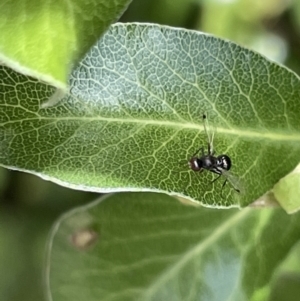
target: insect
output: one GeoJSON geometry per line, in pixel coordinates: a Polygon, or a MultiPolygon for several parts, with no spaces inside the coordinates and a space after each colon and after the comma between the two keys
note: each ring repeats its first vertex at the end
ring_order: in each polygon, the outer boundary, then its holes
{"type": "Polygon", "coordinates": [[[230,182],[234,190],[239,193],[241,191],[235,187],[235,182],[237,182],[233,176],[229,172],[231,165],[231,160],[229,156],[225,154],[222,154],[218,156],[215,156],[213,146],[213,142],[214,134],[207,131],[208,125],[207,117],[204,113],[202,117],[203,117],[204,131],[208,138],[208,150],[206,154],[203,147],[199,148],[192,156],[188,163],[191,169],[196,172],[203,172],[205,169],[218,175],[211,183],[213,183],[218,180],[221,176],[225,176],[225,180],[222,186],[221,191],[221,196],[223,199],[222,192],[224,187],[227,182],[230,182]],[[198,156],[199,152],[201,156],[198,156]]]}

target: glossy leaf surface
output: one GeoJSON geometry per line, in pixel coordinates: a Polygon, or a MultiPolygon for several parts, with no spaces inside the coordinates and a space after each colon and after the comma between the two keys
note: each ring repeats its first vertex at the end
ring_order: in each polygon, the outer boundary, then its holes
{"type": "Polygon", "coordinates": [[[255,53],[231,43],[197,32],[154,25],[128,24],[117,24],[112,27],[89,53],[70,77],[70,94],[58,106],[45,109],[39,106],[54,91],[38,82],[11,72],[3,67],[0,71],[1,130],[0,159],[3,166],[29,171],[56,182],[74,188],[101,192],[127,190],[146,190],[173,193],[198,201],[207,206],[246,206],[268,191],[300,162],[300,112],[299,108],[300,90],[299,79],[294,73],[269,61],[255,53]],[[205,111],[208,117],[211,133],[215,132],[214,143],[215,155],[226,154],[231,158],[232,166],[230,171],[236,177],[232,182],[241,189],[241,194],[235,193],[230,184],[226,184],[221,195],[223,178],[211,184],[216,175],[210,172],[196,173],[189,169],[187,163],[194,152],[202,146],[207,152],[207,137],[203,129],[202,115],[205,111]]]}

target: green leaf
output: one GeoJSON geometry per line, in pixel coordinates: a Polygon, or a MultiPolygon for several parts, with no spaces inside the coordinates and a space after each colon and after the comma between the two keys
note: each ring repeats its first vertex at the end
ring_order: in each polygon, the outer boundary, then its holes
{"type": "Polygon", "coordinates": [[[50,96],[54,90],[36,81],[13,73],[5,67],[0,70],[0,131],[0,160],[3,166],[31,172],[60,184],[73,188],[101,192],[126,190],[135,191],[159,191],[186,197],[191,200],[197,200],[207,206],[246,206],[268,191],[300,162],[300,112],[299,108],[300,90],[299,78],[290,71],[269,61],[256,53],[233,44],[198,32],[155,25],[127,24],[118,24],[113,26],[91,50],[70,78],[70,94],[58,106],[41,109],[40,104],[50,96]],[[242,193],[236,193],[229,183],[225,185],[221,196],[223,178],[211,184],[216,175],[210,172],[196,173],[188,167],[187,162],[199,147],[207,148],[207,137],[203,129],[202,115],[206,111],[211,129],[215,129],[214,148],[217,154],[227,154],[232,160],[231,173],[237,177],[242,193]]]}
{"type": "Polygon", "coordinates": [[[298,166],[294,171],[283,178],[274,186],[273,192],[276,199],[285,210],[289,213],[293,213],[300,210],[300,198],[299,200],[300,193],[300,166],[298,166]]]}
{"type": "Polygon", "coordinates": [[[274,277],[272,285],[272,290],[270,298],[268,301],[298,301],[300,293],[300,241],[291,251],[282,263],[278,268],[274,277]]]}
{"type": "Polygon", "coordinates": [[[266,300],[270,290],[269,283],[274,271],[300,237],[300,214],[290,216],[280,209],[271,209],[215,210],[186,206],[166,195],[150,193],[126,193],[111,195],[91,204],[68,212],[54,225],[49,244],[47,267],[47,283],[49,300],[57,301],[80,300],[92,301],[97,300],[209,300],[266,300]]]}
{"type": "Polygon", "coordinates": [[[127,6],[130,0],[120,0],[108,1],[104,0],[92,1],[81,0],[71,1],[43,1],[33,0],[31,1],[19,0],[13,1],[5,1],[0,4],[0,62],[14,69],[20,73],[36,77],[57,87],[64,88],[70,72],[70,67],[78,62],[79,58],[81,58],[113,21],[115,21],[127,6]]]}
{"type": "Polygon", "coordinates": [[[1,279],[0,284],[0,300],[22,301],[43,300],[44,293],[41,281],[41,275],[44,261],[43,256],[47,234],[50,224],[49,217],[45,211],[32,210],[30,214],[26,209],[20,209],[21,206],[8,207],[1,205],[0,222],[0,275],[1,279]]]}
{"type": "Polygon", "coordinates": [[[291,14],[291,18],[299,34],[300,30],[300,2],[298,1],[294,1],[290,4],[292,5],[291,14]]]}

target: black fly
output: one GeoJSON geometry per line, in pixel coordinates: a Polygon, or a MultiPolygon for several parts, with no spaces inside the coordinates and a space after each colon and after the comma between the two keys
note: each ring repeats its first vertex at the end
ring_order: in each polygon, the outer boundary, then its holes
{"type": "Polygon", "coordinates": [[[236,192],[240,192],[240,190],[236,188],[233,182],[235,182],[234,179],[228,171],[230,170],[231,166],[231,161],[230,157],[224,154],[217,156],[214,155],[213,144],[214,133],[208,133],[206,123],[208,123],[207,119],[205,114],[203,114],[203,119],[204,129],[206,134],[208,138],[208,152],[205,154],[203,147],[199,148],[193,155],[189,161],[189,165],[192,170],[202,172],[205,170],[212,172],[218,175],[211,183],[213,183],[218,180],[221,176],[225,176],[225,180],[222,186],[221,191],[221,197],[223,197],[222,194],[223,189],[227,181],[229,181],[236,192]],[[200,153],[201,157],[196,155],[200,153]]]}

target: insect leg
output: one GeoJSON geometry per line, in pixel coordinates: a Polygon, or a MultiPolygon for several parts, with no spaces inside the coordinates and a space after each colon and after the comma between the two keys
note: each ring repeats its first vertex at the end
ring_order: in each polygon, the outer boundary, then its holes
{"type": "MultiPolygon", "coordinates": [[[[219,174],[211,183],[211,184],[213,183],[220,178],[223,174],[222,170],[221,170],[217,168],[212,172],[218,173],[219,174]]],[[[222,194],[223,189],[227,181],[227,178],[226,178],[221,188],[221,198],[224,198],[222,194]]]]}
{"type": "Polygon", "coordinates": [[[223,190],[223,189],[227,181],[227,178],[226,178],[222,186],[221,191],[221,198],[225,199],[224,198],[222,194],[223,190]]]}
{"type": "MultiPolygon", "coordinates": [[[[223,174],[219,174],[215,179],[211,181],[211,185],[212,184],[219,179],[222,175],[223,174]]],[[[226,179],[226,181],[227,181],[227,180],[226,179]]]]}
{"type": "Polygon", "coordinates": [[[236,192],[240,193],[240,190],[236,188],[232,185],[232,186],[236,192]]]}
{"type": "MultiPolygon", "coordinates": [[[[225,178],[226,179],[222,186],[222,190],[225,185],[227,181],[229,182],[234,190],[239,193],[241,192],[240,189],[237,188],[238,184],[238,183],[235,179],[235,177],[231,177],[233,176],[225,170],[222,170],[222,174],[225,178]]],[[[218,169],[217,169],[218,171],[220,170],[218,169]]]]}
{"type": "Polygon", "coordinates": [[[191,156],[194,157],[201,151],[202,156],[204,156],[204,151],[203,147],[200,148],[191,156]]]}

